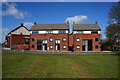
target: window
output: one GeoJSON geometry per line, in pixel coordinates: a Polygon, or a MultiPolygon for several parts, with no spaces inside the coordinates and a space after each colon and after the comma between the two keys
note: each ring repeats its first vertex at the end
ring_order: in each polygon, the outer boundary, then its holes
{"type": "Polygon", "coordinates": [[[53,38],[48,39],[51,41],[53,41],[53,38]]]}
{"type": "Polygon", "coordinates": [[[83,31],[78,31],[75,33],[82,34],[83,34],[83,31]]]}
{"type": "Polygon", "coordinates": [[[59,33],[66,33],[66,31],[64,30],[60,30],[59,33]]]}
{"type": "Polygon", "coordinates": [[[55,42],[56,44],[60,44],[60,40],[56,40],[55,42]]]}
{"type": "Polygon", "coordinates": [[[66,38],[61,39],[64,41],[66,41],[66,38]]]}
{"type": "Polygon", "coordinates": [[[95,41],[98,41],[98,38],[95,38],[95,41]]]}
{"type": "Polygon", "coordinates": [[[32,34],[38,34],[38,31],[32,31],[32,34]]]}
{"type": "Polygon", "coordinates": [[[43,40],[43,44],[47,44],[47,40],[43,40]]]}
{"type": "Polygon", "coordinates": [[[63,45],[64,50],[66,47],[66,45],[63,45]]]}
{"type": "Polygon", "coordinates": [[[51,50],[53,47],[51,44],[50,46],[51,50]]]}
{"type": "Polygon", "coordinates": [[[77,37],[76,41],[80,41],[79,37],[78,39],[77,37]]]}
{"type": "Polygon", "coordinates": [[[91,34],[98,34],[98,31],[91,31],[91,34]]]}
{"type": "Polygon", "coordinates": [[[22,33],[19,34],[22,35],[22,33]]]}
{"type": "Polygon", "coordinates": [[[25,37],[25,44],[29,44],[29,37],[25,37]]]}
{"type": "Polygon", "coordinates": [[[30,46],[33,48],[34,48],[34,45],[30,46]]]}
{"type": "Polygon", "coordinates": [[[32,38],[32,41],[35,41],[35,38],[32,38]]]}
{"type": "Polygon", "coordinates": [[[81,48],[79,47],[81,46],[77,45],[77,49],[81,48]]]}
{"type": "Polygon", "coordinates": [[[94,47],[98,49],[98,45],[97,45],[94,47]]]}
{"type": "Polygon", "coordinates": [[[46,31],[47,34],[49,34],[53,33],[53,31],[46,31]]]}

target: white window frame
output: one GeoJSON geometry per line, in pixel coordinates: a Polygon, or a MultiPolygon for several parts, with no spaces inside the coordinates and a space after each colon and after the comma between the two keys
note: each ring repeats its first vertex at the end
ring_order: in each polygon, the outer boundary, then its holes
{"type": "Polygon", "coordinates": [[[43,43],[46,44],[47,44],[47,40],[43,40],[43,43]]]}
{"type": "Polygon", "coordinates": [[[52,45],[49,46],[51,50],[53,47],[52,45]]]}
{"type": "Polygon", "coordinates": [[[52,34],[54,32],[52,31],[46,31],[47,34],[52,34]]]}
{"type": "Polygon", "coordinates": [[[53,41],[53,38],[49,38],[50,41],[53,41]]]}
{"type": "Polygon", "coordinates": [[[80,46],[78,45],[75,47],[78,49],[80,49],[80,46]]]}
{"type": "Polygon", "coordinates": [[[76,41],[79,42],[80,40],[80,38],[76,38],[76,41]]]}
{"type": "Polygon", "coordinates": [[[62,38],[63,41],[67,41],[66,40],[65,36],[64,38],[62,38]]]}
{"type": "Polygon", "coordinates": [[[60,44],[60,40],[55,40],[55,43],[60,44]]]}
{"type": "Polygon", "coordinates": [[[66,49],[66,45],[63,45],[63,49],[66,49]]]}
{"type": "Polygon", "coordinates": [[[83,31],[76,31],[77,34],[83,34],[83,31]]]}

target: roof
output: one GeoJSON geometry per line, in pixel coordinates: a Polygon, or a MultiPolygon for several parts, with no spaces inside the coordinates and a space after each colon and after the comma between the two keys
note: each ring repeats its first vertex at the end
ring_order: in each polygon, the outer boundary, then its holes
{"type": "Polygon", "coordinates": [[[20,26],[10,31],[8,34],[10,34],[10,33],[15,31],[22,27],[23,27],[27,30],[30,31],[24,26],[20,26]]]}
{"type": "Polygon", "coordinates": [[[96,24],[74,24],[74,30],[101,30],[100,27],[96,24]]]}
{"type": "Polygon", "coordinates": [[[58,30],[69,29],[69,24],[35,24],[37,25],[33,25],[30,30],[36,31],[43,30],[58,30]]]}

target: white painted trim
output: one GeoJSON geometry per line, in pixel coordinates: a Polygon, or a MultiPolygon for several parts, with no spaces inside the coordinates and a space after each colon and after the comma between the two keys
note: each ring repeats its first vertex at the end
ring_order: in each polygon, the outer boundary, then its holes
{"type": "Polygon", "coordinates": [[[24,35],[29,35],[31,33],[24,27],[22,27],[18,29],[13,32],[10,33],[13,34],[18,34],[22,33],[24,35]]]}
{"type": "Polygon", "coordinates": [[[38,31],[39,34],[46,34],[46,31],[38,31]]]}
{"type": "Polygon", "coordinates": [[[98,31],[98,34],[102,33],[100,32],[102,31],[98,31]]]}
{"type": "Polygon", "coordinates": [[[58,34],[60,32],[58,30],[54,30],[53,33],[54,34],[58,34]]]}
{"type": "Polygon", "coordinates": [[[83,31],[83,34],[91,34],[91,31],[83,31]]]}

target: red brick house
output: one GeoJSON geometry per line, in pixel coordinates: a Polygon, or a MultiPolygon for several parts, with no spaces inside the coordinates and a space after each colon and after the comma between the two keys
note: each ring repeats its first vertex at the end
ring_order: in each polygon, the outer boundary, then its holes
{"type": "MultiPolygon", "coordinates": [[[[23,44],[25,45],[29,45],[29,50],[38,51],[62,51],[60,52],[69,51],[79,52],[86,51],[101,51],[100,38],[100,32],[101,30],[97,23],[93,24],[75,24],[75,23],[71,26],[73,26],[73,30],[71,34],[70,33],[69,27],[69,23],[63,24],[38,24],[34,23],[30,30],[28,30],[22,25],[17,30],[19,30],[19,32],[21,27],[22,27],[27,30],[26,31],[26,32],[30,34],[26,34],[28,35],[24,34],[20,35],[20,33],[18,34],[11,34],[12,38],[13,36],[16,37],[12,39],[13,41],[11,44],[14,45],[20,46],[21,44],[21,48],[18,49],[24,49],[26,48],[23,48],[23,44]],[[25,44],[25,37],[29,37],[30,41],[29,40],[29,44],[25,44]],[[21,42],[18,45],[19,40],[21,42]],[[17,38],[18,35],[20,39],[17,38]]],[[[10,37],[8,35],[8,48],[10,45],[10,37]]],[[[16,31],[16,28],[15,30],[12,32],[16,31]]]]}
{"type": "Polygon", "coordinates": [[[27,49],[28,51],[29,47],[30,31],[29,33],[29,31],[26,27],[25,28],[21,22],[21,25],[13,30],[9,33],[8,34],[6,37],[7,43],[7,47],[13,49],[18,49],[22,50],[23,49],[27,49]]]}

